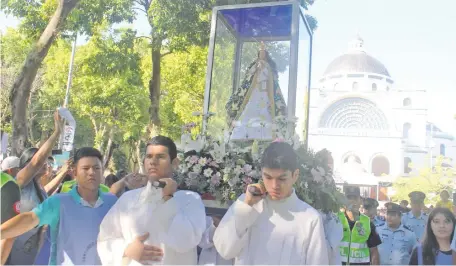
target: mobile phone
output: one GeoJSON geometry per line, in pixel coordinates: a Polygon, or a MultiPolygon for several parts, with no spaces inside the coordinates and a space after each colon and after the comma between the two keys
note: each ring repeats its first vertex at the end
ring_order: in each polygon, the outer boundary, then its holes
{"type": "Polygon", "coordinates": [[[260,190],[260,189],[254,186],[250,186],[248,189],[249,193],[250,193],[254,196],[261,196],[263,195],[260,190]]]}
{"type": "Polygon", "coordinates": [[[159,188],[164,188],[166,185],[166,183],[162,181],[153,181],[152,184],[152,186],[159,188]]]}

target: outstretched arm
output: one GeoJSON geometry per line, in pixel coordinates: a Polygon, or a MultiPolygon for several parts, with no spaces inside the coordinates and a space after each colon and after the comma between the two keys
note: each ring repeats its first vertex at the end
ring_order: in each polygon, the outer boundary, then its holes
{"type": "Polygon", "coordinates": [[[32,229],[38,225],[40,221],[37,215],[33,212],[27,212],[16,216],[2,224],[0,229],[1,233],[1,239],[13,238],[23,234],[27,232],[32,229]]]}
{"type": "Polygon", "coordinates": [[[38,151],[31,160],[24,168],[20,170],[16,176],[17,183],[21,189],[28,184],[33,178],[36,172],[38,172],[43,165],[47,159],[47,157],[51,154],[53,146],[58,139],[62,130],[63,125],[62,120],[57,110],[54,114],[54,120],[55,128],[53,133],[47,141],[42,145],[38,151]]]}
{"type": "Polygon", "coordinates": [[[6,262],[8,258],[15,240],[15,238],[12,238],[8,239],[3,239],[0,244],[1,246],[0,251],[1,249],[1,265],[5,265],[6,262]]]}

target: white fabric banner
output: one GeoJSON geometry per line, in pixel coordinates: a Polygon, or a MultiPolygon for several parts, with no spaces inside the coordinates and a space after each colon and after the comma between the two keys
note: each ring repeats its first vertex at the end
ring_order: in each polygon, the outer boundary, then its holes
{"type": "Polygon", "coordinates": [[[76,127],[76,122],[71,113],[67,108],[60,107],[58,110],[61,117],[65,119],[66,123],[63,134],[62,151],[72,151],[74,138],[76,127]]]}

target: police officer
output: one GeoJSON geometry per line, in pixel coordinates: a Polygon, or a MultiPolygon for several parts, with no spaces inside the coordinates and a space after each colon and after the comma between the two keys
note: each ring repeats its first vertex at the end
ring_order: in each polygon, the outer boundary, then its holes
{"type": "Polygon", "coordinates": [[[401,208],[402,206],[402,213],[405,213],[410,211],[409,207],[408,209],[409,202],[407,200],[402,200],[400,203],[401,208]]]}
{"type": "Polygon", "coordinates": [[[338,213],[338,217],[342,224],[343,228],[343,238],[340,245],[340,253],[343,266],[344,265],[379,265],[379,255],[377,247],[381,242],[380,238],[375,230],[375,225],[370,220],[368,216],[361,214],[359,210],[362,202],[360,194],[360,188],[355,186],[344,186],[344,192],[348,201],[345,207],[345,210],[338,213]]]}
{"type": "Polygon", "coordinates": [[[408,265],[413,248],[417,243],[416,237],[413,231],[409,228],[401,224],[401,215],[403,208],[397,204],[389,202],[384,205],[387,209],[386,223],[376,229],[383,243],[377,247],[380,254],[380,265],[408,265]]]}
{"type": "Polygon", "coordinates": [[[369,217],[375,226],[376,227],[383,225],[385,222],[385,218],[377,215],[377,209],[379,205],[378,201],[372,198],[365,198],[363,202],[363,204],[364,214],[369,217]]]}
{"type": "Polygon", "coordinates": [[[419,191],[414,191],[409,194],[411,205],[411,211],[403,214],[402,219],[402,224],[411,229],[415,234],[418,241],[422,239],[423,234],[424,234],[428,216],[423,210],[424,204],[424,200],[426,196],[423,192],[419,191]]]}

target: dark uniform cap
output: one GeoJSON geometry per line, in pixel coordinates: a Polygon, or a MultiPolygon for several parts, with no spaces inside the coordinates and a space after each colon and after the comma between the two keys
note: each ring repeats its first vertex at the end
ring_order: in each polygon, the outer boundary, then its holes
{"type": "Polygon", "coordinates": [[[413,202],[419,203],[423,203],[426,197],[425,193],[424,193],[420,191],[414,191],[410,193],[409,194],[410,200],[413,202]]]}
{"type": "Polygon", "coordinates": [[[372,198],[365,198],[363,202],[363,206],[365,209],[376,208],[380,205],[379,204],[378,201],[372,198]]]}
{"type": "Polygon", "coordinates": [[[360,193],[360,188],[355,186],[344,186],[343,189],[345,195],[347,196],[351,195],[352,196],[358,196],[362,195],[360,193]]]}
{"type": "Polygon", "coordinates": [[[402,207],[398,204],[390,202],[386,203],[385,202],[385,206],[387,210],[387,212],[396,212],[400,213],[404,211],[404,208],[402,207]]]}

